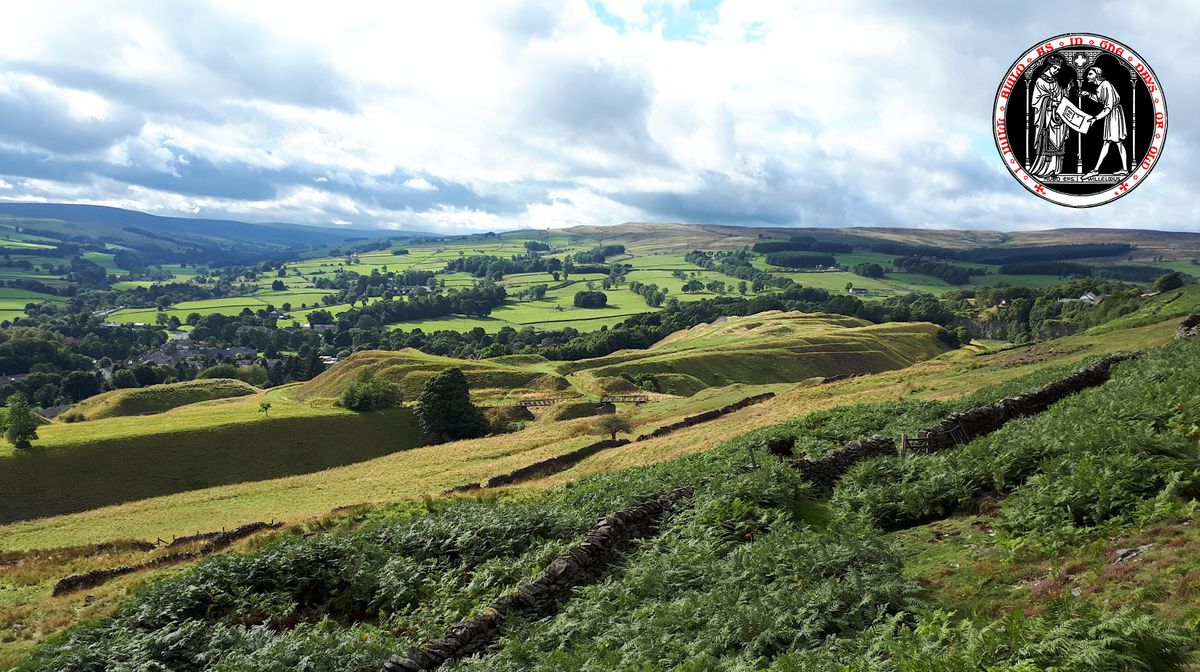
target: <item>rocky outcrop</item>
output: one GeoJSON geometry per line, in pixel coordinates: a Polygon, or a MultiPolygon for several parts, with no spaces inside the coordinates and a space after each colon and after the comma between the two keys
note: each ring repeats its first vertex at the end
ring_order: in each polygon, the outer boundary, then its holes
{"type": "Polygon", "coordinates": [[[94,570],[61,578],[55,585],[52,595],[59,596],[80,590],[99,586],[113,578],[143,570],[186,561],[195,560],[230,546],[233,542],[266,529],[274,529],[283,526],[282,522],[254,522],[231,530],[205,534],[182,538],[192,541],[206,539],[204,545],[194,551],[166,554],[142,563],[111,568],[94,570]]]}
{"type": "Polygon", "coordinates": [[[1184,338],[1194,336],[1200,336],[1200,315],[1191,315],[1184,319],[1180,324],[1176,332],[1176,338],[1184,338]]]}
{"type": "Polygon", "coordinates": [[[686,417],[681,421],[660,427],[647,434],[640,435],[636,441],[640,441],[665,436],[682,429],[706,422],[774,397],[775,393],[770,392],[748,397],[723,407],[695,415],[686,417]]]}
{"type": "Polygon", "coordinates": [[[409,649],[404,657],[395,656],[384,665],[385,672],[413,672],[436,669],[449,660],[461,658],[479,652],[497,640],[507,619],[544,617],[557,611],[558,605],[569,597],[575,588],[595,581],[640,539],[656,533],[663,520],[672,512],[678,503],[694,494],[693,486],[684,486],[661,496],[633,506],[601,519],[587,534],[582,542],[570,548],[547,566],[533,581],[500,598],[476,616],[448,628],[444,636],[419,648],[409,649]]]}

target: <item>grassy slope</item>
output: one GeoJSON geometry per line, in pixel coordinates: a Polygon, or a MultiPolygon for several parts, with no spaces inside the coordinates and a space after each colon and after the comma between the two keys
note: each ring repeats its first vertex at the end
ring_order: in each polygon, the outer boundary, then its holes
{"type": "Polygon", "coordinates": [[[491,360],[471,361],[430,355],[411,348],[398,351],[360,351],[310,381],[296,387],[291,393],[292,398],[302,401],[322,399],[336,399],[364,368],[373,371],[377,377],[400,385],[405,401],[414,401],[428,379],[447,368],[458,367],[465,373],[472,390],[473,398],[480,403],[498,402],[506,398],[571,396],[570,384],[562,377],[542,368],[498,363],[491,360]]]}
{"type": "MultiPolygon", "coordinates": [[[[410,450],[318,473],[181,493],[78,513],[0,526],[0,549],[41,548],[129,537],[151,537],[209,527],[229,526],[270,517],[294,520],[322,514],[335,507],[364,502],[384,502],[436,494],[455,484],[478,480],[575,448],[593,439],[591,420],[551,423],[540,421],[520,433],[410,450]]],[[[1171,322],[1102,335],[1078,335],[1050,343],[1000,352],[956,351],[911,367],[827,385],[794,387],[771,400],[671,435],[599,453],[567,471],[529,484],[530,489],[558,484],[593,473],[661,462],[712,448],[733,437],[815,411],[853,403],[914,398],[950,399],[1055,364],[1113,351],[1140,348],[1171,339],[1175,324],[1171,322]]],[[[752,394],[759,389],[781,389],[775,386],[766,388],[743,388],[744,393],[724,397],[714,391],[712,400],[676,401],[656,412],[657,404],[642,406],[632,417],[637,432],[752,394]]]]}
{"type": "Polygon", "coordinates": [[[875,372],[903,367],[945,352],[946,348],[935,336],[937,326],[920,323],[873,325],[857,319],[831,315],[769,312],[752,316],[728,319],[717,324],[700,326],[674,334],[644,351],[626,350],[601,358],[560,364],[558,371],[603,377],[614,377],[624,373],[672,374],[662,380],[665,392],[684,393],[696,391],[696,381],[705,386],[798,382],[811,378],[841,374],[875,372]]]}
{"type": "Polygon", "coordinates": [[[37,516],[51,516],[184,491],[306,473],[365,460],[419,445],[423,440],[410,411],[400,410],[362,414],[285,400],[277,391],[197,403],[156,415],[152,421],[140,416],[122,416],[71,424],[55,423],[38,429],[41,437],[33,452],[0,456],[0,489],[7,501],[0,514],[5,522],[37,516]],[[272,399],[269,415],[258,411],[260,401],[272,399]]]}
{"type": "Polygon", "coordinates": [[[205,401],[256,394],[258,389],[242,381],[230,379],[205,379],[150,386],[145,388],[115,390],[89,398],[75,405],[68,411],[68,415],[77,415],[89,421],[111,417],[156,414],[184,405],[205,401]]]}

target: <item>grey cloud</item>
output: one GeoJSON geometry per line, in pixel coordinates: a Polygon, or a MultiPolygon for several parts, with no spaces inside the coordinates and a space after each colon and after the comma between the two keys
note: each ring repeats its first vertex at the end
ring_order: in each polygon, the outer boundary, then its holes
{"type": "Polygon", "coordinates": [[[579,60],[550,60],[537,63],[526,73],[529,81],[524,92],[526,121],[536,133],[553,138],[556,142],[577,147],[594,147],[607,154],[615,152],[644,161],[659,163],[666,162],[666,154],[654,141],[647,129],[647,117],[653,101],[652,86],[638,74],[606,62],[595,63],[579,60]]]}
{"type": "Polygon", "coordinates": [[[121,139],[139,133],[144,123],[143,116],[119,105],[110,105],[107,115],[101,119],[81,119],[70,115],[68,101],[53,91],[35,86],[21,78],[11,78],[8,93],[0,92],[0,138],[64,153],[80,153],[106,148],[121,139]]]}

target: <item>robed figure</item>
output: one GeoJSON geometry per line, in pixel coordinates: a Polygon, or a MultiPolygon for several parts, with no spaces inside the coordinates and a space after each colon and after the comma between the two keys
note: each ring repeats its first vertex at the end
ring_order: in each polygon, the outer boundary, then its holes
{"type": "Polygon", "coordinates": [[[1034,150],[1035,160],[1029,172],[1038,177],[1053,177],[1061,172],[1064,158],[1067,133],[1066,125],[1056,110],[1060,101],[1066,96],[1067,90],[1058,83],[1057,76],[1063,66],[1063,60],[1057,56],[1051,56],[1047,66],[1034,85],[1031,101],[1035,124],[1034,150]]]}

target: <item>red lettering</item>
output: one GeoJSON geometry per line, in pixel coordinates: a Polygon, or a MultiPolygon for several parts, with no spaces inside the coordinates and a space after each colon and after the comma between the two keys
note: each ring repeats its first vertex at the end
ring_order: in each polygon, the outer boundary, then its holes
{"type": "Polygon", "coordinates": [[[1156,112],[1155,115],[1156,124],[1156,128],[1160,129],[1164,129],[1164,114],[1161,112],[1156,112]]]}
{"type": "Polygon", "coordinates": [[[1083,45],[1083,37],[1070,37],[1069,40],[1069,44],[1072,46],[1083,45]]]}
{"type": "Polygon", "coordinates": [[[1141,168],[1149,170],[1157,154],[1157,149],[1155,146],[1151,146],[1148,151],[1146,156],[1141,163],[1141,168]]]}
{"type": "Polygon", "coordinates": [[[1039,57],[1044,55],[1047,53],[1054,51],[1055,48],[1052,43],[1047,43],[1044,45],[1038,47],[1036,52],[1039,57]]]}

